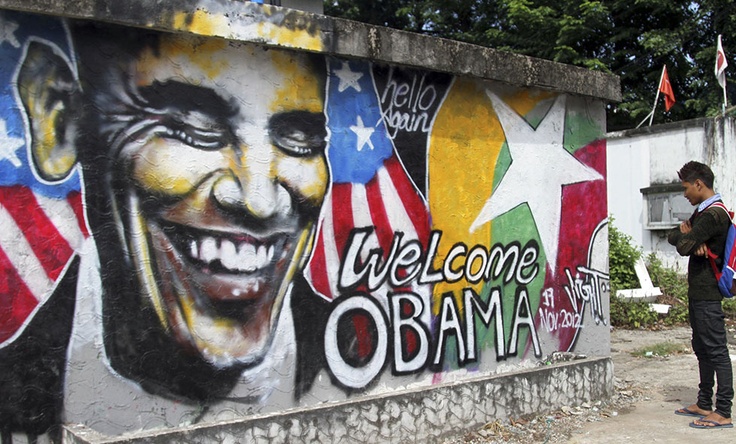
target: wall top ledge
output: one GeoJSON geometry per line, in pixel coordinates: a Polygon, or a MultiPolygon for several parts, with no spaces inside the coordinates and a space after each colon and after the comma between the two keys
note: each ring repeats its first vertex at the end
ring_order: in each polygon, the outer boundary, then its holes
{"type": "Polygon", "coordinates": [[[719,120],[723,120],[723,117],[717,117],[713,118],[700,118],[666,123],[656,124],[652,126],[644,126],[637,128],[611,132],[606,134],[606,138],[610,140],[652,135],[657,134],[662,134],[676,130],[699,129],[704,129],[709,122],[714,122],[719,120]]]}
{"type": "Polygon", "coordinates": [[[238,0],[78,0],[72,2],[61,0],[0,0],[0,8],[77,19],[83,19],[170,32],[181,32],[304,50],[342,57],[364,59],[503,82],[516,86],[541,88],[616,102],[622,99],[619,77],[613,75],[455,41],[284,8],[238,0]]]}

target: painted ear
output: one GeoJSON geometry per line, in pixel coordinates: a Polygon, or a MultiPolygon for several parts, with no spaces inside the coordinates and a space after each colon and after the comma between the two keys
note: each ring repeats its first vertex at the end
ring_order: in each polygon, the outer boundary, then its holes
{"type": "Polygon", "coordinates": [[[18,92],[29,120],[31,136],[31,152],[34,164],[40,176],[47,180],[56,181],[64,179],[72,170],[77,160],[77,154],[74,142],[78,124],[74,114],[79,91],[78,85],[74,78],[73,71],[66,59],[52,47],[46,44],[34,41],[30,43],[18,74],[17,83],[18,92]]]}

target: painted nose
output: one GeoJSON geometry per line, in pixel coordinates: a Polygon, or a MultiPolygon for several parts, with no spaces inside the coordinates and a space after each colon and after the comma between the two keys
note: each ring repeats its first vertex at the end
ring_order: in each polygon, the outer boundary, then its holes
{"type": "Polygon", "coordinates": [[[213,185],[212,194],[219,207],[228,212],[235,214],[245,213],[245,216],[266,221],[275,217],[288,215],[291,210],[291,197],[288,191],[271,172],[271,162],[264,162],[251,159],[250,164],[248,159],[241,158],[240,167],[232,169],[217,179],[213,185]]]}

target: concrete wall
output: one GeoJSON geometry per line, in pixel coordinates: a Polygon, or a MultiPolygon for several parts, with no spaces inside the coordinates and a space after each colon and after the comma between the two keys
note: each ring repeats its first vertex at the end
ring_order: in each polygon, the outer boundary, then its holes
{"type": "MultiPolygon", "coordinates": [[[[372,427],[390,427],[392,418],[370,414],[386,403],[405,407],[417,430],[399,428],[420,440],[443,435],[426,415],[447,415],[458,401],[468,413],[455,427],[480,425],[497,414],[521,414],[610,393],[605,117],[604,102],[620,95],[615,78],[555,64],[276,7],[220,0],[155,3],[84,1],[63,8],[56,2],[3,2],[1,59],[0,260],[0,438],[3,444],[41,440],[124,441],[140,435],[199,436],[190,442],[217,442],[224,423],[244,437],[263,426],[252,418],[275,418],[267,428],[286,442],[284,412],[303,412],[305,418],[319,417],[319,441],[330,442],[343,436],[328,416],[361,405],[349,424],[368,424],[352,441],[372,442],[372,427]],[[537,367],[557,350],[591,358],[574,367],[547,367],[538,387],[519,373],[537,367]],[[462,394],[470,381],[479,381],[494,398],[484,403],[462,394]],[[420,407],[416,392],[437,401],[420,407]],[[582,387],[559,394],[572,381],[582,387]]],[[[290,434],[313,433],[289,419],[290,434]]]]}
{"type": "Polygon", "coordinates": [[[642,247],[645,254],[654,252],[668,265],[686,271],[687,259],[680,257],[666,239],[666,229],[647,229],[647,213],[646,200],[641,190],[649,187],[669,184],[678,189],[677,171],[690,159],[708,164],[715,173],[715,190],[721,194],[726,205],[733,209],[736,199],[736,183],[733,179],[733,172],[736,165],[736,154],[733,149],[736,139],[735,127],[733,118],[714,118],[693,120],[608,134],[607,155],[609,213],[615,218],[614,224],[631,237],[635,244],[642,247]]]}

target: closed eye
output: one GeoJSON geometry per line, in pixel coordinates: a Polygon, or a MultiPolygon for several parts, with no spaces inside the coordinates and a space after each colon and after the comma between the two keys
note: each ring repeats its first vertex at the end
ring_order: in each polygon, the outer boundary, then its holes
{"type": "Polygon", "coordinates": [[[211,130],[207,130],[195,127],[179,122],[170,122],[164,126],[162,136],[165,137],[175,139],[180,141],[195,148],[208,151],[218,150],[224,147],[228,142],[228,137],[226,137],[223,131],[211,130]]]}
{"type": "Polygon", "coordinates": [[[293,112],[280,113],[271,117],[269,121],[269,137],[274,145],[287,154],[297,157],[307,157],[322,154],[326,146],[327,131],[326,126],[326,120],[323,114],[304,111],[291,111],[293,112]]]}

